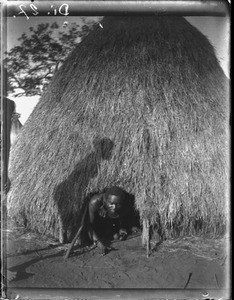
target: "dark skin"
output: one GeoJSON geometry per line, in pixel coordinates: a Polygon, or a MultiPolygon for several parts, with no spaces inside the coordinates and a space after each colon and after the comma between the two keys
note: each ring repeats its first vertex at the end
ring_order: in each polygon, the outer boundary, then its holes
{"type": "MultiPolygon", "coordinates": [[[[88,206],[89,226],[88,231],[89,237],[101,250],[103,256],[111,249],[105,243],[106,239],[112,240],[114,239],[125,240],[128,234],[130,225],[129,222],[133,213],[131,206],[126,199],[121,199],[121,197],[116,195],[109,195],[101,194],[93,196],[90,200],[88,206]]],[[[138,230],[135,226],[130,229],[135,232],[138,230]]]]}

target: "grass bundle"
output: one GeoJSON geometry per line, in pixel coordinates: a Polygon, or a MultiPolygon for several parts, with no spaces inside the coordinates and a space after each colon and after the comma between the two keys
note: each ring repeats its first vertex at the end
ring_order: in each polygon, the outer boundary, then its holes
{"type": "Polygon", "coordinates": [[[55,75],[48,89],[43,95],[24,127],[11,153],[10,169],[11,187],[8,199],[8,213],[15,221],[41,233],[58,237],[61,226],[67,229],[77,228],[81,219],[83,203],[89,193],[98,192],[112,185],[118,185],[135,195],[136,208],[140,214],[141,220],[147,219],[150,225],[155,228],[159,221],[164,235],[168,237],[191,234],[217,236],[225,232],[228,218],[227,205],[229,172],[228,99],[228,81],[219,65],[213,48],[206,37],[181,17],[156,16],[138,17],[105,17],[102,22],[102,27],[98,26],[78,45],[55,75]]]}

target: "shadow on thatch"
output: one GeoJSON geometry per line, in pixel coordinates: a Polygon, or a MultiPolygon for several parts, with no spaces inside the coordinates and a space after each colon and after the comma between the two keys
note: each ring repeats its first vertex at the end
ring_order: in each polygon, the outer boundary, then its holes
{"type": "MultiPolygon", "coordinates": [[[[81,198],[88,186],[91,179],[96,177],[98,174],[98,170],[103,159],[104,160],[110,160],[112,151],[114,144],[110,139],[104,138],[102,139],[95,139],[93,143],[95,150],[89,154],[75,166],[74,171],[69,175],[67,179],[57,186],[54,193],[54,200],[57,205],[60,219],[60,227],[62,236],[60,236],[60,240],[62,243],[66,243],[68,238],[67,233],[68,230],[71,230],[70,235],[74,237],[74,232],[79,225],[77,215],[75,220],[69,213],[71,210],[72,206],[75,206],[79,203],[83,202],[81,198]],[[68,211],[68,207],[70,208],[68,211]]],[[[82,205],[84,209],[81,209],[81,217],[84,212],[85,206],[86,205],[82,205]]]]}

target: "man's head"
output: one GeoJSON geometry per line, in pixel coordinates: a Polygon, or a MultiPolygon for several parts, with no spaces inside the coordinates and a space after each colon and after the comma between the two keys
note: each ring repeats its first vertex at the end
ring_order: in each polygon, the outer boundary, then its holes
{"type": "Polygon", "coordinates": [[[105,192],[104,196],[104,200],[109,214],[112,215],[118,215],[122,208],[123,207],[126,196],[126,192],[120,188],[115,186],[110,188],[105,192]]]}

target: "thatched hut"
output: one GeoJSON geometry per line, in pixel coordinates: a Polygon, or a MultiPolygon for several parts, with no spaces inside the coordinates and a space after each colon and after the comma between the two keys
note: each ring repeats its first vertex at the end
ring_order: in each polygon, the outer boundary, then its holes
{"type": "Polygon", "coordinates": [[[207,234],[216,236],[224,232],[227,224],[228,156],[229,143],[228,132],[228,81],[219,65],[213,49],[207,38],[182,17],[156,16],[126,16],[122,17],[105,17],[79,45],[71,54],[55,75],[48,89],[44,94],[28,120],[12,150],[10,166],[11,188],[8,199],[9,216],[33,230],[58,238],[61,225],[67,229],[77,227],[81,216],[84,199],[88,194],[112,185],[118,185],[135,196],[135,203],[142,220],[146,219],[154,228],[159,218],[166,237],[189,234],[207,234]]]}

